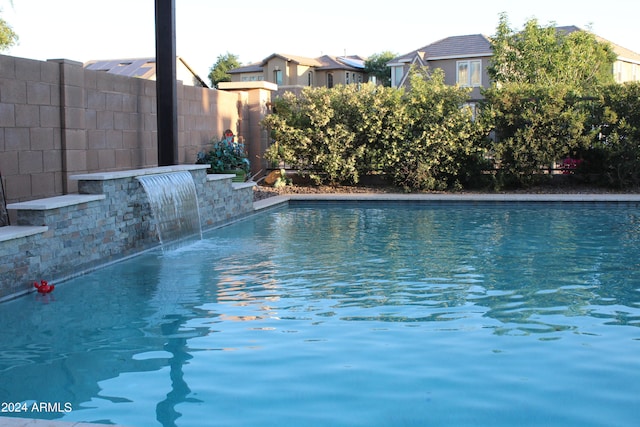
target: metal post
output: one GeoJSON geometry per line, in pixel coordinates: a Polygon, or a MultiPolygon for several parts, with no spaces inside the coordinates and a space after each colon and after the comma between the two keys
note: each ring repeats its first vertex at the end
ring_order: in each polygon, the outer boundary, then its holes
{"type": "Polygon", "coordinates": [[[175,0],[155,0],[156,46],[156,86],[157,106],[158,166],[176,165],[178,162],[177,96],[176,83],[176,45],[175,22],[175,0]]]}

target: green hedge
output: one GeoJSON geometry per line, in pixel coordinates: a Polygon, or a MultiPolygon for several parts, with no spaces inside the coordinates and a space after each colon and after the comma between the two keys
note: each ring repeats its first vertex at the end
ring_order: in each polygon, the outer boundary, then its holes
{"type": "Polygon", "coordinates": [[[590,118],[589,125],[593,131],[593,137],[590,145],[586,147],[581,154],[585,160],[582,172],[585,177],[591,177],[601,184],[614,187],[623,188],[636,187],[640,186],[640,82],[633,82],[620,85],[610,85],[603,90],[593,106],[593,112],[590,118]]]}
{"type": "Polygon", "coordinates": [[[640,177],[640,83],[610,85],[599,91],[596,97],[584,98],[567,86],[542,86],[511,84],[486,90],[477,115],[468,104],[469,89],[445,85],[442,70],[415,69],[410,78],[409,90],[384,87],[371,84],[338,86],[334,88],[307,88],[298,96],[289,93],[275,100],[274,113],[264,118],[263,125],[270,130],[274,143],[267,151],[266,157],[274,162],[283,162],[309,175],[318,183],[358,183],[363,176],[383,172],[397,185],[407,190],[445,190],[479,187],[499,188],[534,184],[553,163],[569,156],[583,160],[575,174],[597,183],[621,187],[638,186],[640,177]]]}

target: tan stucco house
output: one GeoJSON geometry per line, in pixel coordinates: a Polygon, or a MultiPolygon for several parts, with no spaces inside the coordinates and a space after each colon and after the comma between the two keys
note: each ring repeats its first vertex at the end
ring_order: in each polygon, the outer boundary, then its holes
{"type": "Polygon", "coordinates": [[[472,88],[471,99],[477,99],[481,98],[480,89],[489,86],[489,78],[487,70],[492,53],[489,37],[479,34],[472,35],[454,36],[445,38],[393,59],[387,64],[391,69],[391,87],[400,87],[406,85],[410,68],[414,65],[425,66],[431,69],[441,68],[444,72],[446,85],[458,85],[472,88]]]}
{"type": "MultiPolygon", "coordinates": [[[[407,85],[408,71],[412,65],[426,66],[432,69],[439,68],[444,71],[446,84],[473,88],[470,96],[472,100],[481,98],[481,88],[490,86],[490,80],[487,72],[487,68],[493,54],[489,37],[481,34],[468,35],[447,37],[408,53],[397,57],[386,63],[391,69],[391,84],[394,88],[407,85]]],[[[618,56],[612,71],[615,81],[619,83],[640,80],[640,54],[634,52],[615,44],[596,35],[597,39],[603,42],[608,42],[618,56]]],[[[575,26],[558,27],[559,31],[569,33],[582,30],[575,26]]]]}
{"type": "Polygon", "coordinates": [[[231,82],[267,81],[278,85],[278,94],[287,91],[296,93],[305,87],[332,87],[338,84],[345,84],[362,83],[367,81],[367,76],[364,70],[364,58],[357,56],[334,56],[326,55],[316,58],[311,58],[284,54],[274,53],[260,62],[230,70],[231,82]]]}

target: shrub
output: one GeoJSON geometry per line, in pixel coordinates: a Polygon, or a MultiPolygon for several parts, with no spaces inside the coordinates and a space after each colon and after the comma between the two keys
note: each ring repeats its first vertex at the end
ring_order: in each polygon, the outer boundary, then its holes
{"type": "Polygon", "coordinates": [[[209,151],[202,151],[197,153],[196,164],[210,164],[210,172],[217,173],[239,169],[249,173],[250,168],[250,163],[245,149],[244,144],[235,141],[234,135],[231,131],[227,130],[224,137],[218,141],[211,140],[212,146],[209,151]]]}
{"type": "Polygon", "coordinates": [[[407,190],[428,190],[461,189],[464,182],[471,178],[466,173],[480,172],[480,165],[472,166],[484,158],[484,149],[480,143],[484,132],[482,125],[474,120],[472,106],[466,105],[470,89],[445,85],[443,70],[436,69],[431,72],[425,69],[414,69],[410,77],[410,90],[405,93],[401,101],[406,111],[400,138],[396,138],[388,143],[386,149],[393,153],[395,157],[386,159],[386,171],[396,182],[407,190]]]}
{"type": "Polygon", "coordinates": [[[479,120],[475,120],[472,107],[467,105],[469,89],[445,85],[442,70],[415,69],[412,73],[409,90],[381,87],[370,84],[341,86],[333,88],[307,88],[297,97],[289,92],[275,101],[275,112],[262,121],[276,142],[267,150],[265,157],[275,163],[284,163],[314,178],[317,183],[357,183],[363,175],[383,172],[397,185],[408,191],[492,187],[496,188],[529,186],[551,179],[546,171],[557,161],[566,157],[578,157],[584,160],[576,171],[576,177],[619,187],[640,186],[640,83],[608,86],[597,97],[582,97],[575,87],[560,83],[550,85],[523,83],[510,83],[484,91],[485,99],[480,106],[479,120]],[[495,138],[487,138],[489,128],[494,130],[495,138]]]}
{"type": "Polygon", "coordinates": [[[544,170],[550,168],[556,161],[572,154],[588,145],[589,137],[585,124],[587,115],[579,99],[568,86],[559,84],[552,86],[512,83],[499,88],[494,87],[484,92],[485,98],[483,105],[483,121],[494,128],[497,140],[490,146],[498,166],[498,181],[508,186],[525,186],[537,183],[541,178],[540,173],[544,170]]]}
{"type": "Polygon", "coordinates": [[[640,182],[640,82],[631,82],[623,84],[615,84],[605,87],[594,106],[590,126],[594,129],[592,145],[583,154],[585,166],[582,172],[588,175],[598,183],[621,188],[639,186],[640,182]]]}
{"type": "Polygon", "coordinates": [[[480,134],[480,126],[473,121],[471,110],[463,106],[468,98],[468,90],[445,85],[443,72],[437,70],[432,73],[414,73],[411,91],[377,86],[372,84],[339,86],[332,89],[320,88],[305,88],[299,97],[287,93],[275,102],[275,113],[265,118],[262,124],[269,128],[276,143],[267,150],[266,158],[274,163],[284,162],[324,183],[357,183],[362,175],[384,171],[397,184],[409,190],[428,190],[461,187],[462,166],[470,166],[471,160],[481,158],[478,153],[483,150],[474,145],[480,134]]]}
{"type": "Polygon", "coordinates": [[[265,118],[262,124],[269,129],[276,143],[267,150],[265,157],[274,163],[283,162],[314,178],[317,183],[358,183],[361,175],[380,168],[380,158],[386,135],[395,126],[385,116],[395,114],[399,105],[393,102],[395,92],[390,89],[368,84],[363,85],[339,85],[332,89],[322,88],[305,88],[299,96],[287,93],[275,101],[275,113],[265,118]]]}

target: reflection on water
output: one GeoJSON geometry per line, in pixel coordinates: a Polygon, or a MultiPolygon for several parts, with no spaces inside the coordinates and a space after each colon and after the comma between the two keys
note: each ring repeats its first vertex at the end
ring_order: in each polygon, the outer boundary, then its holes
{"type": "MultiPolygon", "coordinates": [[[[530,375],[518,367],[552,363],[564,366],[554,353],[582,355],[584,343],[574,347],[575,340],[602,339],[609,343],[588,342],[594,366],[564,367],[562,373],[548,369],[547,375],[564,376],[567,384],[590,376],[601,366],[615,365],[621,372],[606,375],[624,396],[614,396],[619,405],[634,394],[633,386],[620,387],[629,381],[629,370],[640,371],[636,358],[640,338],[640,224],[636,207],[588,205],[461,205],[323,208],[301,207],[267,213],[212,232],[201,242],[169,252],[152,252],[58,286],[49,299],[34,295],[0,305],[0,401],[72,401],[73,413],[39,414],[35,417],[85,421],[108,421],[131,425],[189,426],[218,415],[206,425],[261,424],[315,424],[306,418],[316,404],[334,408],[338,419],[346,410],[334,397],[355,387],[342,382],[351,377],[376,408],[355,412],[364,425],[386,425],[374,415],[389,405],[398,408],[413,401],[398,390],[398,382],[410,391],[432,383],[430,393],[471,393],[466,407],[504,400],[514,377],[530,375]],[[290,408],[266,422],[260,414],[277,412],[278,403],[270,399],[279,389],[286,400],[297,399],[301,412],[290,419],[290,408]],[[495,360],[495,355],[518,354],[518,359],[495,360]],[[486,369],[479,372],[467,365],[469,358],[486,369]],[[503,377],[495,378],[495,369],[506,369],[503,377]],[[428,350],[436,344],[446,356],[428,350]],[[609,344],[621,347],[613,357],[609,344]],[[226,415],[233,408],[244,416],[226,415]],[[474,396],[475,386],[484,394],[474,396]],[[481,385],[493,384],[491,392],[481,385]]],[[[540,383],[528,391],[535,411],[548,411],[548,386],[540,383]]],[[[404,411],[408,418],[446,420],[415,403],[404,411]]],[[[610,398],[596,394],[583,396],[585,406],[597,400],[605,412],[610,398]]],[[[618,415],[631,418],[636,412],[615,406],[618,415]]],[[[564,392],[584,393],[593,387],[573,386],[564,392]]],[[[565,424],[587,425],[582,418],[569,418],[565,424]]],[[[483,410],[472,416],[483,420],[483,410]]]]}

